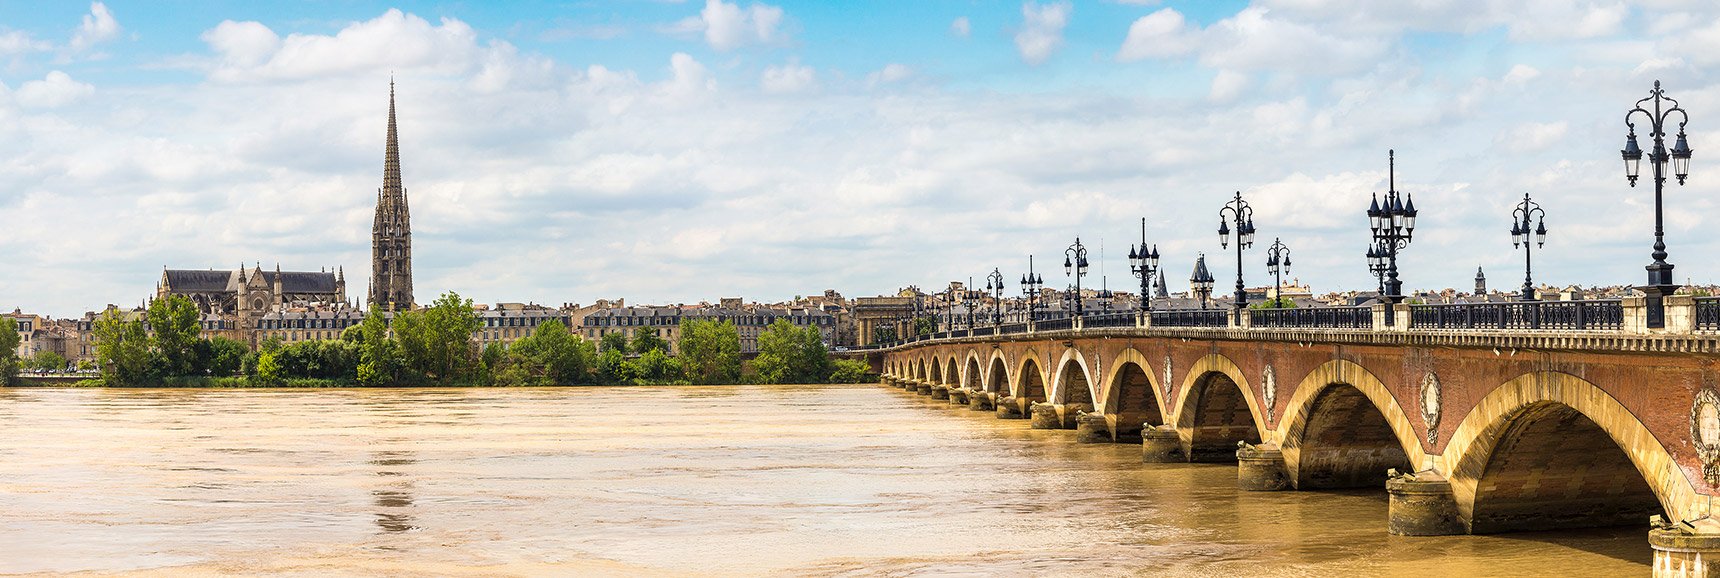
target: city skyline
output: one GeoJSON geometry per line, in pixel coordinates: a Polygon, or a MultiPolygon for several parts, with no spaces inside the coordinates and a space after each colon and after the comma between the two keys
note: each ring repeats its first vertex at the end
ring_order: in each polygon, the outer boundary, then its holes
{"type": "MultiPolygon", "coordinates": [[[[662,304],[737,295],[768,302],[835,287],[851,298],[981,276],[996,266],[1014,280],[1037,254],[1051,287],[1063,287],[1049,261],[1079,235],[1096,257],[1087,285],[1133,288],[1125,258],[1144,215],[1174,292],[1184,289],[1197,252],[1207,252],[1224,288],[1235,265],[1214,240],[1218,207],[1238,189],[1255,206],[1260,235],[1295,247],[1297,277],[1319,290],[1368,290],[1366,198],[1386,188],[1386,149],[1397,149],[1398,182],[1422,211],[1418,239],[1400,258],[1406,288],[1466,288],[1478,264],[1501,290],[1521,276],[1521,255],[1509,249],[1510,206],[1528,191],[1546,208],[1550,236],[1536,256],[1537,285],[1640,284],[1652,236],[1652,187],[1627,187],[1618,158],[1625,112],[1658,78],[1691,112],[1692,179],[1668,190],[1668,243],[1677,282],[1713,283],[1720,270],[1700,257],[1720,247],[1702,235],[1715,209],[1704,151],[1711,150],[1720,10],[1694,2],[1435,5],[1431,8],[1347,3],[1043,3],[893,7],[860,16],[810,3],[728,3],[715,1],[607,6],[383,4],[328,6],[152,6],[124,1],[8,10],[0,19],[1,208],[12,218],[0,241],[17,273],[0,280],[0,305],[66,316],[146,297],[162,266],[190,269],[266,261],[296,270],[332,263],[350,268],[358,295],[381,170],[388,77],[398,78],[404,182],[413,193],[418,296],[453,290],[479,301],[587,302],[611,296],[662,304]]],[[[1248,286],[1267,284],[1264,251],[1247,251],[1248,286]]]]}

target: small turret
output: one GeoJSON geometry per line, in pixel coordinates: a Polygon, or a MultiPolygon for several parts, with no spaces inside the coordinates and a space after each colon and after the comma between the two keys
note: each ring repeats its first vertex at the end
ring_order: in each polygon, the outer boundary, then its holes
{"type": "Polygon", "coordinates": [[[1481,267],[1478,266],[1475,278],[1475,286],[1474,295],[1484,295],[1487,293],[1486,284],[1486,279],[1481,267]]]}

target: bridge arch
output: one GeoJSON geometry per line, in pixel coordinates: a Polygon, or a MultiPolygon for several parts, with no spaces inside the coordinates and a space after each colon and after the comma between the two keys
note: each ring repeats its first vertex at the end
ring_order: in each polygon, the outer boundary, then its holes
{"type": "Polygon", "coordinates": [[[928,379],[927,363],[925,359],[921,358],[918,363],[918,372],[916,378],[917,379],[923,382],[928,379]]]}
{"type": "Polygon", "coordinates": [[[1011,395],[1011,377],[1008,370],[1008,362],[1001,350],[993,350],[986,373],[985,390],[996,393],[1001,397],[1011,395]]]}
{"type": "Polygon", "coordinates": [[[1185,455],[1191,461],[1234,462],[1238,442],[1261,443],[1264,421],[1247,379],[1235,363],[1222,355],[1208,354],[1192,364],[1179,391],[1175,421],[1185,455]]]}
{"type": "Polygon", "coordinates": [[[935,357],[930,360],[930,383],[936,385],[944,383],[942,363],[935,357]]]}
{"type": "Polygon", "coordinates": [[[974,350],[970,349],[967,354],[965,364],[962,372],[961,387],[967,389],[975,391],[981,390],[983,385],[982,366],[978,352],[974,350]]]}
{"type": "Polygon", "coordinates": [[[1015,372],[1015,383],[1012,389],[1016,397],[1024,399],[1030,402],[1040,402],[1047,401],[1046,380],[1045,372],[1040,363],[1038,354],[1031,349],[1026,354],[1022,355],[1015,372]]]}
{"type": "Polygon", "coordinates": [[[1521,530],[1646,524],[1646,516],[1663,512],[1676,521],[1704,517],[1695,488],[1671,454],[1637,417],[1605,391],[1578,376],[1557,372],[1535,372],[1522,375],[1490,391],[1459,424],[1444,454],[1454,460],[1449,477],[1459,512],[1472,534],[1521,530]]]}
{"type": "Polygon", "coordinates": [[[1421,445],[1414,426],[1397,400],[1379,379],[1360,365],[1347,360],[1334,360],[1323,363],[1300,381],[1286,408],[1286,419],[1280,423],[1279,442],[1291,483],[1298,489],[1383,487],[1389,467],[1405,471],[1432,466],[1421,445]]]}
{"type": "Polygon", "coordinates": [[[953,355],[947,358],[943,376],[944,378],[942,384],[947,385],[955,385],[960,382],[959,369],[957,358],[953,355]]]}
{"type": "Polygon", "coordinates": [[[1094,396],[1091,388],[1087,362],[1084,355],[1076,348],[1071,347],[1066,349],[1056,364],[1057,369],[1053,376],[1050,399],[1052,403],[1071,405],[1084,405],[1088,408],[1094,407],[1094,396]]]}
{"type": "Polygon", "coordinates": [[[1145,356],[1132,347],[1119,352],[1099,385],[1101,389],[1099,411],[1113,418],[1113,434],[1120,442],[1138,437],[1144,423],[1154,426],[1164,425],[1165,405],[1159,386],[1154,380],[1154,374],[1145,356]]]}

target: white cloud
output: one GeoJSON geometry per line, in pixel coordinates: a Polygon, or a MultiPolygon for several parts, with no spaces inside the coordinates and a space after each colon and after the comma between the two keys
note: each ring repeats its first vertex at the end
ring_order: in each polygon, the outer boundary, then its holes
{"type": "Polygon", "coordinates": [[[765,92],[776,93],[790,93],[803,91],[814,87],[816,83],[815,72],[811,67],[798,64],[792,61],[783,65],[767,67],[762,73],[761,87],[765,92]]]}
{"type": "Polygon", "coordinates": [[[953,20],[950,26],[950,33],[961,38],[966,38],[970,36],[971,32],[971,25],[969,19],[965,16],[961,16],[953,20]]]}
{"type": "Polygon", "coordinates": [[[1028,0],[1022,4],[1023,23],[1014,38],[1019,54],[1024,61],[1030,64],[1040,64],[1050,57],[1063,43],[1063,30],[1067,25],[1073,7],[1067,0],[1039,6],[1034,0],[1028,0]]]}
{"type": "Polygon", "coordinates": [[[56,70],[48,73],[44,79],[25,82],[14,94],[16,100],[22,106],[36,108],[54,108],[66,105],[93,94],[95,90],[92,85],[76,81],[64,72],[56,70]]]}
{"type": "Polygon", "coordinates": [[[1513,66],[1503,78],[1502,82],[1508,85],[1522,85],[1540,76],[1541,72],[1537,68],[1522,64],[1518,64],[1513,66]]]}
{"type": "Polygon", "coordinates": [[[1562,141],[1569,132],[1569,121],[1557,121],[1548,123],[1520,123],[1498,133],[1494,141],[1495,147],[1505,154],[1519,154],[1543,151],[1562,141]]]}
{"type": "Polygon", "coordinates": [[[351,73],[378,74],[391,69],[399,71],[410,69],[454,73],[469,70],[478,65],[485,50],[476,44],[476,34],[468,24],[452,18],[442,18],[440,25],[433,25],[418,16],[391,9],[375,19],[350,24],[332,36],[294,33],[281,40],[261,23],[225,21],[202,36],[220,59],[211,65],[211,77],[225,81],[303,79],[351,73]]]}
{"type": "Polygon", "coordinates": [[[708,0],[701,12],[696,25],[703,28],[705,40],[714,48],[725,51],[753,44],[769,44],[781,41],[784,37],[779,29],[783,18],[783,10],[779,7],[755,2],[743,10],[738,3],[729,3],[722,0],[708,0]]]}
{"type": "Polygon", "coordinates": [[[1184,18],[1179,12],[1171,8],[1165,8],[1138,19],[1131,24],[1124,42],[1116,57],[1120,61],[1126,62],[1150,58],[1160,58],[1185,54],[1191,51],[1194,39],[1189,37],[1184,18]]]}
{"type": "Polygon", "coordinates": [[[1220,70],[1214,77],[1209,92],[1209,100],[1224,102],[1232,100],[1241,95],[1242,91],[1248,86],[1249,79],[1246,74],[1228,70],[1220,70]]]}
{"type": "Polygon", "coordinates": [[[906,65],[898,63],[890,63],[880,69],[867,75],[867,85],[872,86],[894,83],[910,78],[914,73],[913,69],[906,65]]]}
{"type": "Polygon", "coordinates": [[[51,44],[34,39],[26,32],[15,30],[0,32],[0,57],[16,56],[33,52],[45,51],[51,49],[51,44]]]}
{"type": "Polygon", "coordinates": [[[82,52],[98,44],[112,39],[118,36],[121,27],[103,2],[93,2],[90,9],[90,13],[83,16],[81,25],[74,33],[69,44],[70,49],[75,52],[82,52]]]}

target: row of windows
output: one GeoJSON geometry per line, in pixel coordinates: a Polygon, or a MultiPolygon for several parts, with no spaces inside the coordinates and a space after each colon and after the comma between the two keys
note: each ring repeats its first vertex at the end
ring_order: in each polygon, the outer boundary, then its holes
{"type": "MultiPolygon", "coordinates": [[[[623,317],[601,317],[594,316],[586,318],[584,324],[588,326],[610,327],[621,326],[655,326],[678,325],[683,316],[623,317]]],[[[733,321],[736,325],[749,326],[768,326],[780,317],[768,316],[744,316],[732,318],[724,316],[702,318],[707,320],[724,321],[733,321]]],[[[788,320],[793,324],[803,326],[810,324],[824,326],[834,325],[834,317],[785,316],[779,318],[788,320]]]]}
{"type": "Polygon", "coordinates": [[[328,318],[326,319],[263,319],[258,321],[258,329],[342,329],[362,322],[361,318],[328,318]]]}

